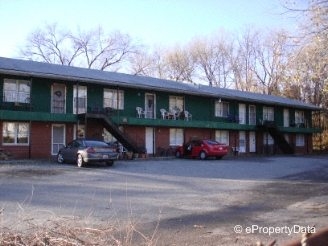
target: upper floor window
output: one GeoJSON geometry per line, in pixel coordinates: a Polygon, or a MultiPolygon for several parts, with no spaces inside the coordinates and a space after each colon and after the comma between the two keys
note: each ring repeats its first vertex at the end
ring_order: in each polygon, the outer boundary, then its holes
{"type": "Polygon", "coordinates": [[[266,121],[274,121],[274,108],[272,107],[268,107],[264,106],[263,109],[263,120],[266,121]]]}
{"type": "Polygon", "coordinates": [[[296,110],[295,113],[295,124],[299,124],[304,123],[304,111],[296,110]]]}
{"type": "Polygon", "coordinates": [[[73,113],[75,114],[86,113],[87,103],[87,88],[86,86],[74,85],[73,92],[73,113]]]}
{"type": "Polygon", "coordinates": [[[229,115],[229,103],[227,102],[222,102],[221,100],[217,100],[215,103],[215,116],[218,117],[228,117],[229,115]]]}
{"type": "Polygon", "coordinates": [[[8,144],[27,145],[29,142],[29,123],[23,122],[3,122],[3,127],[2,131],[3,139],[3,144],[8,144]]]}
{"type": "Polygon", "coordinates": [[[169,99],[169,110],[173,110],[180,111],[180,112],[184,110],[184,101],[183,97],[177,96],[170,96],[169,99]]]}
{"type": "Polygon", "coordinates": [[[5,79],[4,79],[3,100],[5,102],[11,102],[26,103],[30,103],[30,81],[26,80],[5,79]]]}
{"type": "Polygon", "coordinates": [[[104,89],[103,107],[105,108],[108,107],[115,109],[123,110],[124,108],[124,91],[122,90],[108,89],[104,89]]]}

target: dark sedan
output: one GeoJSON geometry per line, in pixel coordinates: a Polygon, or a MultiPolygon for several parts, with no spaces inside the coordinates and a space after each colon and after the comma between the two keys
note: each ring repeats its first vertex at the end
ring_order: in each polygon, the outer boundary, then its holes
{"type": "Polygon", "coordinates": [[[178,146],[175,153],[176,157],[179,158],[184,156],[187,157],[195,158],[199,158],[203,160],[207,158],[208,157],[215,157],[218,159],[220,159],[228,153],[228,146],[226,145],[213,140],[194,140],[184,144],[183,146],[178,146]]]}
{"type": "Polygon", "coordinates": [[[69,143],[64,147],[59,150],[57,156],[57,163],[71,162],[75,162],[79,168],[88,163],[101,162],[105,162],[108,166],[112,166],[114,162],[118,157],[118,153],[106,143],[102,141],[96,140],[80,139],[76,139],[69,143]]]}

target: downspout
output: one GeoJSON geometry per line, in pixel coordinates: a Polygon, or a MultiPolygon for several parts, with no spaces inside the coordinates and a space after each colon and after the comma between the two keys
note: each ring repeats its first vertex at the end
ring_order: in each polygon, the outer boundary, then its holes
{"type": "MultiPolygon", "coordinates": [[[[30,118],[29,125],[29,143],[28,158],[31,159],[32,153],[31,153],[32,151],[31,146],[32,142],[31,138],[32,134],[31,135],[32,127],[32,121],[30,118]]],[[[31,90],[32,92],[32,87],[33,77],[31,77],[30,80],[30,92],[29,109],[30,113],[32,110],[32,97],[31,97],[32,95],[31,90]]]]}

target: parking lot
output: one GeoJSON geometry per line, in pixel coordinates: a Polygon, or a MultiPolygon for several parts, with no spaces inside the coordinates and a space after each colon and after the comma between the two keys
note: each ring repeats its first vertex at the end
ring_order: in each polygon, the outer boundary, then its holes
{"type": "Polygon", "coordinates": [[[266,242],[274,238],[282,240],[300,237],[297,233],[279,233],[269,234],[264,231],[254,231],[246,233],[245,229],[254,225],[261,227],[306,226],[316,225],[317,229],[328,225],[328,156],[293,156],[291,157],[253,157],[204,161],[183,159],[118,161],[111,168],[100,164],[92,167],[80,168],[70,164],[60,165],[50,161],[11,161],[0,163],[0,227],[19,226],[14,222],[22,219],[40,222],[60,217],[80,219],[91,224],[111,223],[122,224],[133,221],[146,235],[156,232],[157,241],[156,245],[250,245],[258,240],[266,242]],[[233,230],[237,224],[243,230],[237,233],[233,230]]]}

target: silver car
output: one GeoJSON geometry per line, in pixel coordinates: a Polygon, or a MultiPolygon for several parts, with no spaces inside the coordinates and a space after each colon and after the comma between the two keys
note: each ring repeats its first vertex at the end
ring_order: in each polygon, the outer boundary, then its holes
{"type": "Polygon", "coordinates": [[[118,157],[118,153],[111,147],[106,143],[102,141],[97,140],[81,139],[76,139],[69,143],[64,147],[59,150],[57,156],[57,163],[71,162],[75,162],[79,168],[88,163],[97,162],[105,162],[109,166],[113,166],[114,162],[118,157]]]}

